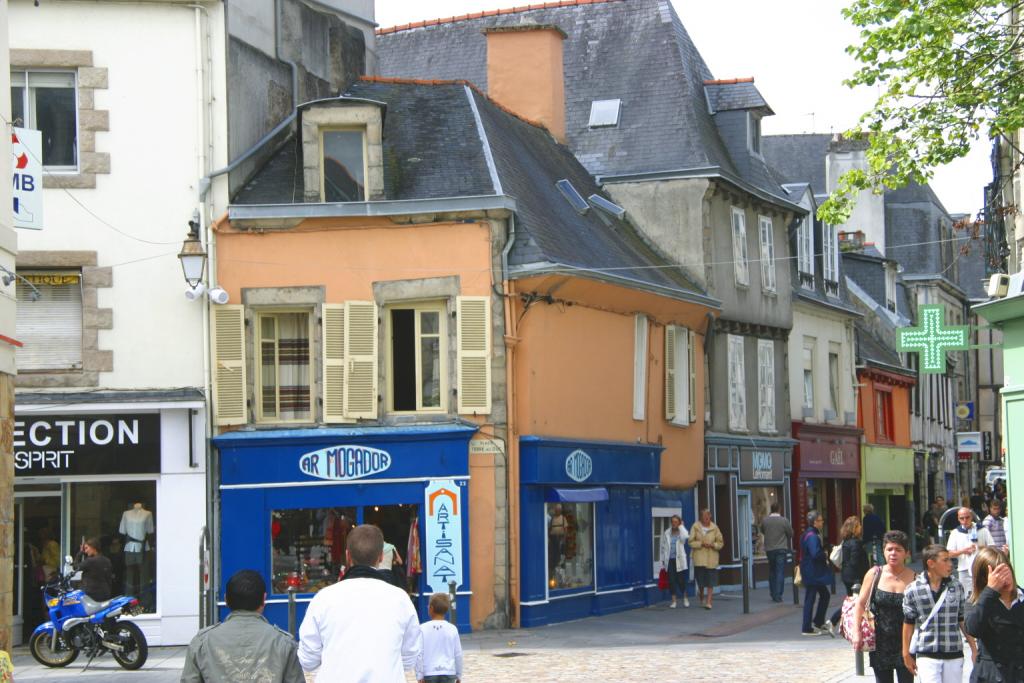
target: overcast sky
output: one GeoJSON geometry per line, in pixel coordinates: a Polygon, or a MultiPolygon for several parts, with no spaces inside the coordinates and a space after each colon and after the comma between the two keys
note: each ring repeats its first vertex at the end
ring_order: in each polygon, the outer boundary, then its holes
{"type": "MultiPolygon", "coordinates": [[[[840,9],[848,3],[841,0],[719,0],[713,3],[702,0],[674,0],[674,6],[716,79],[753,76],[760,91],[776,113],[763,121],[764,134],[841,132],[849,128],[873,102],[873,90],[852,91],[841,82],[853,72],[856,64],[845,52],[846,46],[857,41],[858,32],[841,17],[840,9]]],[[[967,158],[937,170],[931,184],[949,212],[976,214],[981,207],[983,187],[991,181],[988,140],[980,140],[967,158]]],[[[530,0],[376,0],[377,23],[382,27],[421,20],[526,4],[530,0]]]]}

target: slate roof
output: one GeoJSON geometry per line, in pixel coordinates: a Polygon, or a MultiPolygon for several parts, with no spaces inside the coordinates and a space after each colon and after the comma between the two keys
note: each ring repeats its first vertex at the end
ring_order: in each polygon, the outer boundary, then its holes
{"type": "Polygon", "coordinates": [[[761,144],[762,153],[771,168],[776,171],[781,182],[788,183],[809,182],[815,195],[822,195],[827,193],[825,167],[825,162],[832,136],[828,134],[802,134],[800,135],[773,135],[763,136],[761,144]]]}
{"type": "MultiPolygon", "coordinates": [[[[394,82],[387,79],[365,79],[354,83],[339,101],[352,97],[381,102],[386,106],[383,131],[385,198],[389,200],[436,199],[496,194],[486,154],[489,150],[503,194],[515,197],[517,239],[508,259],[512,267],[560,264],[559,271],[625,282],[681,299],[707,296],[677,267],[644,241],[628,221],[607,217],[592,208],[583,216],[576,212],[556,188],[556,181],[567,178],[584,197],[596,193],[610,200],[567,148],[554,142],[547,131],[506,112],[478,92],[462,83],[436,83],[394,82]],[[475,121],[474,103],[486,138],[487,150],[475,121]]],[[[302,165],[297,156],[299,145],[291,138],[235,197],[234,204],[302,203],[302,165]]]]}
{"type": "MultiPolygon", "coordinates": [[[[715,80],[668,0],[616,0],[590,3],[551,3],[512,10],[501,14],[476,15],[415,28],[380,31],[376,41],[381,75],[427,79],[466,79],[487,91],[486,28],[535,24],[555,26],[563,31],[567,145],[593,175],[601,177],[686,170],[710,175],[721,174],[781,200],[789,201],[758,156],[749,163],[734,159],[708,106],[704,81],[715,80]],[[620,123],[615,127],[589,128],[590,107],[595,99],[621,99],[620,123]]],[[[746,98],[757,89],[741,88],[746,98]]]]}
{"type": "MultiPolygon", "coordinates": [[[[903,368],[903,363],[897,351],[880,341],[868,328],[866,324],[858,320],[855,324],[855,332],[858,364],[871,363],[884,365],[897,371],[903,368]]],[[[913,375],[912,371],[905,371],[905,374],[913,375]]]]}
{"type": "Polygon", "coordinates": [[[989,299],[986,289],[988,270],[986,266],[983,242],[979,239],[971,240],[969,232],[958,231],[956,247],[960,255],[958,261],[958,283],[972,301],[984,301],[989,299]]]}
{"type": "Polygon", "coordinates": [[[705,83],[705,93],[712,113],[735,110],[761,110],[766,116],[774,113],[754,84],[753,77],[749,79],[735,79],[731,81],[714,81],[705,83]]]}

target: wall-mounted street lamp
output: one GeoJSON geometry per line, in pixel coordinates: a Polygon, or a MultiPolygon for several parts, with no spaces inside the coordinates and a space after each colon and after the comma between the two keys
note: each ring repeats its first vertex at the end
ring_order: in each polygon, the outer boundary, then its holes
{"type": "Polygon", "coordinates": [[[207,254],[203,248],[199,235],[199,220],[195,218],[189,222],[189,232],[178,256],[181,262],[184,278],[191,289],[195,289],[202,280],[207,258],[207,254]]]}

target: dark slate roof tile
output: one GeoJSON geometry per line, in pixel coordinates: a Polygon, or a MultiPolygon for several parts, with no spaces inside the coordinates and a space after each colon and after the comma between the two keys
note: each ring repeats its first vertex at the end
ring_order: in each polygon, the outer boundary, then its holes
{"type": "Polygon", "coordinates": [[[801,135],[771,135],[762,137],[762,153],[768,163],[786,183],[809,182],[815,194],[819,195],[827,193],[825,170],[825,161],[832,136],[827,134],[805,134],[801,135]]]}
{"type": "Polygon", "coordinates": [[[770,107],[754,84],[753,79],[748,80],[724,81],[705,83],[704,87],[712,113],[734,110],[761,110],[768,114],[772,113],[770,107]]]}

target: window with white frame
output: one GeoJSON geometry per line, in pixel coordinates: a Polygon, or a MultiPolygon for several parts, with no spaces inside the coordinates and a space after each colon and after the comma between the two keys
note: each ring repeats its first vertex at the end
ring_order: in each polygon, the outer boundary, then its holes
{"type": "Polygon", "coordinates": [[[761,277],[763,291],[774,292],[776,288],[776,278],[774,248],[773,222],[771,217],[761,215],[759,219],[760,249],[761,277]]]}
{"type": "Polygon", "coordinates": [[[826,293],[838,297],[839,255],[837,238],[838,234],[836,226],[823,224],[822,232],[823,238],[822,256],[823,260],[823,276],[826,283],[826,293]]]}
{"type": "Polygon", "coordinates": [[[750,151],[757,155],[761,155],[761,117],[748,111],[748,143],[750,151]]]}
{"type": "Polygon", "coordinates": [[[775,374],[774,341],[761,339],[758,343],[758,390],[759,400],[758,423],[760,432],[774,432],[776,428],[775,389],[775,374]]]}
{"type": "Polygon", "coordinates": [[[744,347],[744,337],[736,335],[728,335],[727,343],[728,355],[729,420],[729,429],[736,431],[747,431],[745,370],[744,347]]]}
{"type": "Polygon", "coordinates": [[[803,405],[804,408],[810,408],[813,412],[814,404],[814,398],[813,345],[807,345],[806,343],[802,350],[803,405]]]}
{"type": "Polygon", "coordinates": [[[642,314],[636,314],[634,320],[635,327],[634,336],[634,382],[633,405],[633,418],[637,420],[645,420],[646,390],[646,369],[648,346],[648,318],[642,314]]]}
{"type": "Polygon", "coordinates": [[[829,366],[829,387],[830,409],[834,411],[837,416],[840,414],[841,407],[840,390],[840,352],[839,345],[832,343],[830,349],[828,360],[829,366]]]}
{"type": "Polygon", "coordinates": [[[50,170],[76,170],[78,163],[78,130],[76,84],[76,73],[72,71],[27,70],[11,70],[11,107],[12,119],[18,126],[41,131],[42,143],[42,164],[50,170]]]}
{"type": "Polygon", "coordinates": [[[446,409],[447,344],[448,332],[446,326],[445,303],[440,301],[411,305],[397,305],[388,307],[388,329],[389,409],[397,412],[442,411],[446,409]]]}
{"type": "Polygon", "coordinates": [[[885,269],[885,292],[886,306],[891,312],[896,312],[896,276],[897,274],[895,264],[886,264],[885,269]]]}
{"type": "Polygon", "coordinates": [[[16,350],[16,363],[18,372],[48,370],[77,370],[82,368],[83,361],[82,338],[82,290],[80,273],[65,271],[19,272],[16,287],[17,311],[16,336],[24,345],[16,350]]]}
{"type": "Polygon", "coordinates": [[[813,289],[815,268],[814,253],[813,221],[810,215],[803,217],[799,223],[797,239],[798,261],[798,271],[800,275],[800,283],[804,288],[813,289]]]}
{"type": "Polygon", "coordinates": [[[736,283],[745,286],[749,284],[747,239],[744,210],[733,206],[732,211],[732,227],[734,270],[736,283]]]}
{"type": "Polygon", "coordinates": [[[310,316],[309,311],[276,311],[256,313],[256,344],[259,372],[257,387],[258,420],[275,422],[312,421],[311,396],[312,367],[310,361],[311,353],[310,316]]]}
{"type": "Polygon", "coordinates": [[[696,380],[694,346],[694,333],[686,328],[670,325],[666,327],[665,370],[665,419],[678,426],[686,426],[695,420],[695,384],[696,380]]]}

